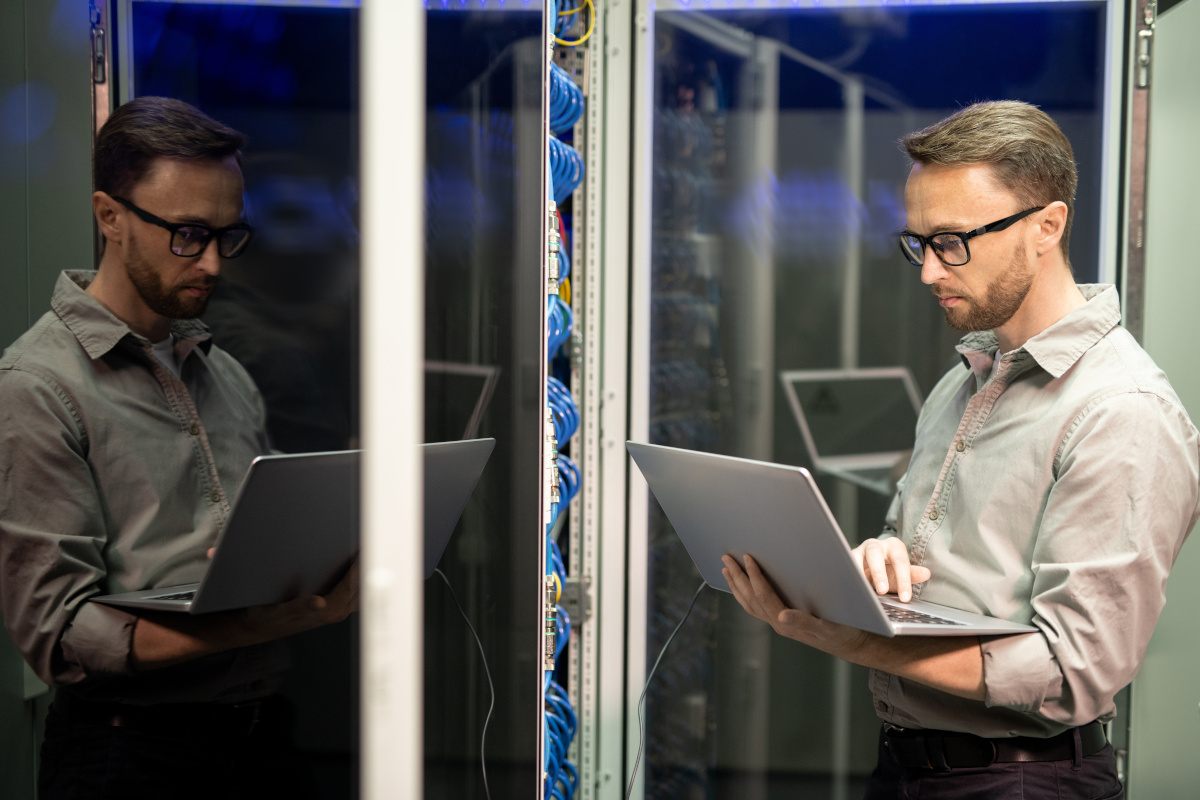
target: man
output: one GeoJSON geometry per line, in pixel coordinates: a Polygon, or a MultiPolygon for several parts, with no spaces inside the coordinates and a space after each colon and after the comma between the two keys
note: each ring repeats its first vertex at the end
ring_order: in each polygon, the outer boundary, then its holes
{"type": "Polygon", "coordinates": [[[967,333],[958,348],[963,360],[934,387],[917,424],[915,450],[881,535],[853,551],[875,589],[1031,624],[1040,632],[1006,637],[885,639],[786,609],[750,558],[741,566],[727,556],[725,573],[743,607],[785,635],[872,669],[870,684],[884,731],[867,798],[940,797],[1108,798],[1124,796],[1101,724],[1115,716],[1114,695],[1135,676],[1163,604],[1166,576],[1197,517],[1200,492],[1200,438],[1166,378],[1120,323],[1119,301],[1112,286],[1076,286],[1067,255],[1077,174],[1069,143],[1048,115],[1020,102],[977,104],[903,140],[913,165],[906,187],[907,228],[900,235],[902,250],[937,298],[950,325],[967,333]]]}
{"type": "Polygon", "coordinates": [[[127,611],[87,601],[96,595],[199,581],[238,484],[253,458],[267,451],[263,403],[248,374],[227,354],[210,344],[207,328],[197,321],[219,281],[222,262],[243,252],[253,234],[243,217],[240,153],[245,137],[179,101],[147,97],[117,108],[98,136],[95,149],[93,211],[106,245],[97,272],[65,272],[59,277],[49,311],[0,358],[0,607],[13,640],[38,676],[59,689],[47,720],[39,786],[41,797],[194,797],[272,796],[281,788],[271,770],[286,754],[275,691],[287,661],[279,638],[343,619],[357,607],[357,577],[355,569],[327,596],[302,598],[275,606],[203,616],[127,611]]]}

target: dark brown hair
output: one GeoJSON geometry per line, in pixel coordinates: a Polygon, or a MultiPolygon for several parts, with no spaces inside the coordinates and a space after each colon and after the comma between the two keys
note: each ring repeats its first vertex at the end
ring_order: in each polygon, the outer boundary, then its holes
{"type": "Polygon", "coordinates": [[[974,104],[927,128],[907,135],[901,141],[902,147],[915,164],[953,166],[989,164],[996,181],[1016,197],[1023,209],[1061,201],[1067,205],[1067,217],[1060,243],[1064,259],[1068,260],[1068,241],[1074,214],[1074,202],[1077,185],[1077,171],[1070,142],[1051,118],[1035,106],[1017,101],[999,101],[974,104]]]}
{"type": "Polygon", "coordinates": [[[145,177],[153,161],[159,157],[192,160],[237,157],[239,161],[247,138],[241,133],[211,118],[187,103],[169,98],[147,96],[134,99],[117,108],[102,127],[96,139],[93,161],[93,188],[115,197],[124,196],[145,177]]]}

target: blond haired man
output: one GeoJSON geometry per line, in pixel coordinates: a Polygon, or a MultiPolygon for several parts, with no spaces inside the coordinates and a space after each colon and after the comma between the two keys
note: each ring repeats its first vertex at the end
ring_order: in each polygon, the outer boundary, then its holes
{"type": "Polygon", "coordinates": [[[884,728],[867,798],[1078,798],[1124,797],[1102,723],[1115,717],[1114,695],[1135,676],[1163,605],[1166,576],[1200,512],[1200,437],[1166,378],[1120,323],[1120,308],[1114,287],[1076,285],[1067,254],[1077,176],[1070,144],[1049,116],[1026,103],[977,103],[903,140],[913,164],[905,192],[907,222],[899,247],[942,306],[947,323],[966,334],[957,348],[963,360],[936,385],[921,413],[914,452],[880,536],[855,548],[866,576],[880,593],[892,592],[1034,625],[1039,633],[1005,637],[888,639],[823,621],[783,605],[752,560],[726,559],[726,576],[742,606],[780,633],[871,669],[870,687],[884,728]]]}

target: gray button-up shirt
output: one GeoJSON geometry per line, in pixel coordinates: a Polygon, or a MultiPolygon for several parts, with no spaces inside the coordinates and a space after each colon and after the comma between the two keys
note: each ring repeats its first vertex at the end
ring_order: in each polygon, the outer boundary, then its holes
{"type": "Polygon", "coordinates": [[[982,639],[986,701],[963,699],[875,670],[869,679],[880,718],[903,727],[955,730],[991,737],[1055,735],[1066,728],[1115,715],[1114,695],[1135,676],[1163,605],[1168,572],[1200,512],[1200,437],[1164,374],[1120,324],[1118,297],[1112,286],[1080,286],[1088,302],[1004,357],[992,377],[997,341],[992,333],[969,334],[959,346],[965,364],[950,371],[934,388],[920,415],[912,459],[889,513],[885,535],[901,535],[915,563],[929,567],[933,577],[914,591],[921,599],[1037,626],[1041,633],[982,639]]]}
{"type": "Polygon", "coordinates": [[[134,614],[88,601],[88,597],[199,581],[207,567],[207,553],[230,511],[230,500],[254,457],[268,451],[262,401],[250,377],[233,358],[210,343],[207,329],[198,321],[176,321],[172,328],[182,378],[177,378],[155,358],[150,344],[83,290],[95,273],[77,272],[60,275],[49,311],[0,358],[0,609],[15,644],[42,679],[93,699],[135,702],[239,701],[271,692],[287,662],[281,642],[247,648],[133,675],[130,660],[134,614]]]}

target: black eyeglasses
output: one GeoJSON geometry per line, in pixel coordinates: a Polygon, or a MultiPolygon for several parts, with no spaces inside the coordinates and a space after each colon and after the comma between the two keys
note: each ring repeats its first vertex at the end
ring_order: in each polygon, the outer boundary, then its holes
{"type": "Polygon", "coordinates": [[[165,229],[171,232],[170,251],[179,257],[197,257],[203,253],[211,240],[215,238],[218,244],[218,254],[223,258],[229,259],[236,258],[244,252],[253,235],[253,228],[244,222],[218,229],[194,223],[171,223],[156,216],[119,197],[113,197],[120,203],[129,209],[145,222],[165,229]]]}
{"type": "Polygon", "coordinates": [[[1019,221],[1046,207],[1039,207],[1026,210],[987,225],[982,226],[966,232],[945,232],[926,237],[910,232],[900,232],[899,237],[900,249],[910,263],[917,267],[923,266],[926,246],[932,248],[945,266],[962,266],[969,262],[971,256],[966,240],[988,233],[1002,231],[1019,221]]]}

